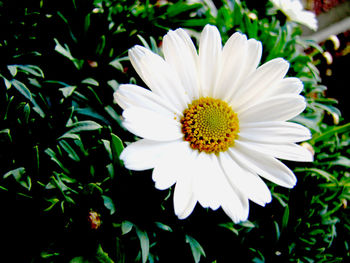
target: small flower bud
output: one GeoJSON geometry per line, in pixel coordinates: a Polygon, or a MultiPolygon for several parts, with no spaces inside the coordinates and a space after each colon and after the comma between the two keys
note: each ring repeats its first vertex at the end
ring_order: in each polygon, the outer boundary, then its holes
{"type": "Polygon", "coordinates": [[[347,207],[347,200],[346,199],[342,199],[342,201],[341,201],[343,205],[343,208],[346,209],[347,207]]]}
{"type": "Polygon", "coordinates": [[[338,50],[340,46],[340,42],[337,36],[335,35],[330,35],[328,39],[329,40],[333,43],[334,49],[334,50],[338,50]]]}
{"type": "Polygon", "coordinates": [[[256,14],[252,12],[250,12],[249,11],[248,16],[251,20],[257,20],[258,18],[256,14]]]}
{"type": "Polygon", "coordinates": [[[93,9],[92,12],[93,13],[97,14],[98,13],[103,13],[103,9],[97,7],[93,9]]]}
{"type": "Polygon", "coordinates": [[[93,68],[94,68],[98,67],[98,63],[96,61],[88,60],[87,61],[88,65],[93,68]]]}
{"type": "Polygon", "coordinates": [[[322,54],[324,58],[325,58],[328,65],[332,64],[333,62],[333,58],[331,54],[327,51],[324,51],[326,52],[322,52],[324,53],[322,54]]]}
{"type": "Polygon", "coordinates": [[[325,74],[325,75],[329,77],[332,76],[333,72],[330,68],[327,68],[325,74]]]}
{"type": "Polygon", "coordinates": [[[335,125],[338,125],[339,123],[339,115],[335,113],[332,113],[333,121],[335,125]]]}
{"type": "Polygon", "coordinates": [[[94,211],[90,211],[88,217],[88,221],[90,225],[90,228],[96,230],[100,227],[102,222],[101,221],[100,214],[94,211]]]}

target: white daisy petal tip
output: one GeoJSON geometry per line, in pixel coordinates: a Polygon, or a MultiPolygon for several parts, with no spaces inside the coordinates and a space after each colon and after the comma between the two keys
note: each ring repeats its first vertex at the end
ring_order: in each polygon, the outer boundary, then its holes
{"type": "Polygon", "coordinates": [[[135,46],[130,49],[129,48],[128,55],[129,57],[132,62],[136,60],[136,59],[140,59],[145,53],[144,52],[144,48],[142,46],[136,45],[135,46]]]}
{"type": "Polygon", "coordinates": [[[189,36],[183,29],[170,30],[163,39],[163,58],[140,45],[129,50],[129,57],[135,69],[149,89],[130,84],[121,85],[113,95],[115,100],[123,109],[123,125],[127,130],[142,138],[125,148],[120,157],[124,162],[126,168],[139,171],[153,169],[152,178],[156,189],[164,190],[174,186],[173,201],[175,215],[180,219],[185,219],[192,213],[197,203],[213,210],[220,208],[236,223],[248,220],[250,200],[264,207],[272,198],[271,193],[261,177],[281,186],[291,188],[295,185],[297,180],[293,172],[279,160],[306,161],[313,161],[313,154],[301,145],[296,144],[312,137],[310,131],[301,125],[289,122],[293,118],[302,112],[306,106],[305,98],[299,95],[303,86],[302,82],[294,77],[286,77],[290,64],[280,57],[259,66],[262,52],[262,42],[252,39],[247,39],[246,35],[236,32],[228,40],[223,47],[219,30],[214,25],[206,25],[202,32],[198,50],[189,36]]]}
{"type": "Polygon", "coordinates": [[[204,28],[202,34],[205,33],[210,32],[215,34],[219,33],[219,31],[217,27],[213,25],[209,24],[207,24],[204,28]]]}
{"type": "MultiPolygon", "coordinates": [[[[251,46],[254,51],[255,51],[257,59],[260,61],[262,53],[263,48],[262,45],[261,41],[259,41],[255,39],[250,39],[247,41],[249,46],[251,46]]],[[[246,35],[244,35],[245,39],[247,39],[246,35]]]]}

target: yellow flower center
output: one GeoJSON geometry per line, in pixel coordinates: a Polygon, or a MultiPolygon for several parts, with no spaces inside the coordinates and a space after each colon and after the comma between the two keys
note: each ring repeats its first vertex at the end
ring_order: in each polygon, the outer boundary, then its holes
{"type": "Polygon", "coordinates": [[[190,147],[199,151],[203,151],[207,153],[218,153],[222,151],[226,151],[229,147],[233,146],[236,138],[237,140],[239,129],[239,123],[237,115],[227,103],[219,99],[216,99],[207,97],[206,98],[202,98],[193,101],[183,113],[183,116],[181,120],[182,127],[182,131],[184,135],[184,139],[190,143],[190,147]]]}

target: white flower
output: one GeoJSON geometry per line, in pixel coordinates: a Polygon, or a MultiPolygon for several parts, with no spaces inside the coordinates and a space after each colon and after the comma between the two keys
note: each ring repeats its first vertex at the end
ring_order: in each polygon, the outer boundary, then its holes
{"type": "Polygon", "coordinates": [[[315,15],[313,12],[307,11],[304,10],[300,0],[271,0],[271,1],[275,7],[285,14],[286,17],[290,20],[304,25],[315,31],[316,31],[318,27],[318,23],[315,15]]]}
{"type": "Polygon", "coordinates": [[[276,158],[298,161],[312,161],[312,154],[306,149],[294,143],[310,139],[310,131],[297,123],[286,122],[300,113],[305,109],[305,99],[299,95],[303,87],[302,82],[294,77],[285,78],[290,64],[279,57],[258,67],[262,51],[261,43],[240,33],[234,33],[223,48],[220,35],[216,27],[207,25],[200,36],[199,55],[188,34],[182,28],[170,32],[163,38],[163,47],[164,59],[141,46],[136,46],[129,51],[129,56],[133,66],[150,90],[131,84],[121,85],[114,95],[116,101],[123,109],[124,126],[131,132],[143,138],[127,146],[120,156],[127,168],[133,170],[144,170],[154,168],[152,176],[157,189],[167,189],[176,183],[173,197],[175,214],[181,219],[188,217],[198,201],[202,206],[217,210],[220,206],[235,223],[247,219],[249,210],[249,200],[263,206],[271,200],[271,193],[260,176],[284,187],[292,188],[297,182],[293,172],[276,158]]]}

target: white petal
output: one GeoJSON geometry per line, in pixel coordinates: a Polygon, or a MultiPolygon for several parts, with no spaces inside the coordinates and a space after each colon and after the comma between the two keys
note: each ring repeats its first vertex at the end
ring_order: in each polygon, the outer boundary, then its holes
{"type": "Polygon", "coordinates": [[[289,78],[285,78],[276,83],[275,87],[274,87],[270,90],[272,91],[271,93],[266,95],[267,96],[274,96],[282,94],[299,94],[303,89],[303,84],[301,80],[297,78],[293,77],[287,77],[289,78]]]}
{"type": "Polygon", "coordinates": [[[230,153],[240,166],[267,179],[268,180],[277,184],[288,188],[292,188],[296,183],[296,178],[292,171],[286,166],[281,162],[274,158],[270,156],[261,154],[256,151],[249,151],[242,147],[237,143],[235,146],[229,149],[230,153]]]}
{"type": "Polygon", "coordinates": [[[139,75],[151,90],[161,97],[166,100],[168,104],[173,105],[182,112],[186,107],[190,101],[186,93],[185,87],[183,87],[178,75],[169,64],[164,61],[161,57],[155,54],[149,50],[140,46],[136,46],[129,50],[129,57],[132,64],[135,69],[139,75]]]}
{"type": "Polygon", "coordinates": [[[253,122],[278,121],[284,121],[289,120],[301,113],[306,107],[306,103],[304,97],[297,95],[281,95],[265,100],[242,111],[238,112],[238,116],[240,123],[253,122]]]}
{"type": "Polygon", "coordinates": [[[246,221],[248,217],[249,211],[249,203],[248,198],[239,191],[234,185],[230,184],[223,184],[222,186],[221,197],[222,201],[221,202],[221,206],[224,211],[231,219],[234,223],[238,223],[242,221],[246,221]]]}
{"type": "Polygon", "coordinates": [[[214,91],[214,97],[222,99],[226,101],[235,90],[234,89],[236,88],[243,71],[242,63],[245,64],[247,54],[248,46],[247,41],[248,43],[247,37],[243,34],[236,32],[230,37],[223,48],[222,55],[221,70],[218,72],[220,75],[214,91]]]}
{"type": "MultiPolygon", "coordinates": [[[[210,156],[210,163],[214,164],[211,166],[216,168],[210,175],[215,180],[212,180],[212,189],[215,193],[215,196],[218,202],[221,206],[225,213],[231,218],[233,222],[238,223],[238,222],[247,220],[249,212],[249,202],[247,197],[245,193],[229,180],[228,176],[222,167],[219,161],[219,156],[212,154],[210,156]]],[[[214,204],[209,202],[210,205],[214,204]]],[[[210,173],[208,171],[206,173],[210,173]]]]}
{"type": "Polygon", "coordinates": [[[176,183],[173,200],[175,213],[178,217],[179,219],[183,219],[188,217],[192,212],[197,202],[193,195],[191,177],[189,177],[188,180],[182,180],[176,183]]]}
{"type": "Polygon", "coordinates": [[[222,47],[220,34],[218,30],[215,26],[207,25],[204,29],[201,35],[199,49],[199,69],[201,85],[202,89],[200,95],[204,97],[208,96],[212,97],[214,88],[217,80],[218,75],[221,57],[222,47]]]}
{"type": "Polygon", "coordinates": [[[181,180],[183,176],[189,176],[184,174],[187,172],[188,160],[191,157],[189,153],[191,150],[187,142],[183,141],[178,141],[171,145],[171,149],[165,150],[157,160],[156,165],[153,171],[152,175],[152,179],[154,180],[156,188],[162,190],[166,189],[172,186],[176,181],[181,180]]]}
{"type": "Polygon", "coordinates": [[[191,101],[199,97],[199,82],[197,68],[198,61],[198,57],[196,49],[188,34],[184,30],[180,28],[175,31],[170,31],[164,36],[163,41],[163,51],[165,59],[177,72],[179,76],[183,86],[185,87],[189,97],[191,101]]]}
{"type": "Polygon", "coordinates": [[[297,22],[299,22],[305,25],[311,29],[315,31],[318,29],[318,21],[314,13],[313,13],[309,11],[302,11],[302,14],[303,18],[297,22]]]}
{"type": "Polygon", "coordinates": [[[174,117],[175,113],[179,116],[183,114],[175,108],[168,104],[163,99],[153,92],[144,88],[131,84],[124,84],[120,86],[114,94],[114,98],[117,103],[124,109],[134,106],[138,107],[142,107],[168,116],[174,117]]]}
{"type": "Polygon", "coordinates": [[[287,72],[289,67],[289,63],[281,58],[276,58],[264,64],[257,69],[248,76],[246,81],[241,86],[232,99],[231,105],[233,105],[235,109],[241,111],[250,106],[257,103],[266,92],[269,92],[269,89],[278,81],[282,80],[287,72]]]}
{"type": "Polygon", "coordinates": [[[180,126],[180,122],[148,109],[137,107],[131,107],[124,110],[123,115],[124,121],[123,126],[131,132],[140,137],[152,140],[159,141],[167,141],[179,139],[183,137],[180,126]]]}
{"type": "Polygon", "coordinates": [[[219,188],[221,183],[217,177],[217,174],[221,172],[221,170],[216,159],[216,155],[203,153],[198,154],[193,164],[196,166],[196,171],[194,175],[194,183],[193,190],[194,188],[195,197],[198,201],[203,207],[209,207],[214,210],[218,209],[220,205],[219,194],[223,190],[219,188]]]}
{"type": "Polygon", "coordinates": [[[194,175],[196,171],[195,158],[194,159],[195,152],[185,143],[181,146],[184,146],[183,153],[173,162],[179,166],[173,169],[177,170],[171,173],[176,173],[177,179],[175,187],[174,196],[173,200],[175,213],[181,220],[189,216],[192,212],[198,200],[195,197],[193,189],[193,181],[194,175]]]}
{"type": "Polygon", "coordinates": [[[170,167],[171,166],[165,166],[164,163],[160,162],[162,163],[158,163],[155,167],[152,174],[152,178],[155,183],[155,187],[160,190],[164,190],[170,188],[176,182],[176,178],[173,173],[170,172],[172,171],[170,167]]]}
{"type": "Polygon", "coordinates": [[[178,142],[157,142],[145,139],[142,139],[128,145],[121,153],[120,158],[124,163],[124,165],[127,169],[140,171],[150,169],[155,167],[158,160],[165,152],[171,151],[178,142]]]}
{"type": "Polygon", "coordinates": [[[254,39],[249,39],[246,43],[246,49],[240,50],[235,51],[238,52],[242,52],[241,59],[236,62],[240,68],[240,77],[236,80],[231,80],[234,82],[234,86],[228,94],[226,101],[232,102],[231,106],[235,107],[236,99],[237,97],[239,100],[239,96],[236,94],[241,92],[242,85],[247,81],[256,70],[261,58],[262,52],[262,47],[261,42],[257,41],[254,39]],[[245,55],[243,58],[243,54],[245,55]]]}
{"type": "Polygon", "coordinates": [[[318,26],[318,22],[316,17],[315,14],[309,11],[302,10],[298,12],[296,12],[292,15],[290,17],[291,20],[297,22],[306,26],[315,31],[317,30],[318,26]]]}
{"type": "Polygon", "coordinates": [[[259,152],[263,154],[269,155],[276,158],[287,160],[305,162],[313,162],[313,156],[311,152],[305,148],[299,145],[292,143],[278,144],[250,142],[246,141],[237,140],[236,143],[245,148],[249,150],[254,150],[259,152]]]}
{"type": "Polygon", "coordinates": [[[254,39],[249,39],[247,43],[248,43],[248,47],[247,54],[248,52],[247,60],[244,65],[244,74],[247,76],[251,74],[258,66],[260,62],[262,53],[262,46],[261,42],[254,39]]]}
{"type": "Polygon", "coordinates": [[[278,121],[269,121],[265,122],[253,122],[240,124],[239,138],[245,140],[266,143],[278,143],[299,142],[307,140],[311,138],[311,134],[309,130],[303,126],[295,123],[290,122],[278,121]]]}
{"type": "Polygon", "coordinates": [[[303,84],[300,79],[293,77],[287,77],[289,78],[284,78],[271,84],[271,86],[262,93],[260,95],[257,99],[256,97],[255,103],[259,103],[267,98],[271,98],[275,96],[285,95],[289,94],[293,94],[298,95],[303,89],[303,84]]]}
{"type": "Polygon", "coordinates": [[[271,194],[265,183],[261,179],[261,178],[254,173],[252,173],[246,169],[242,169],[237,163],[229,154],[230,153],[225,152],[225,153],[220,154],[220,162],[230,183],[234,185],[242,192],[251,200],[256,203],[262,206],[271,201],[271,194]]]}

